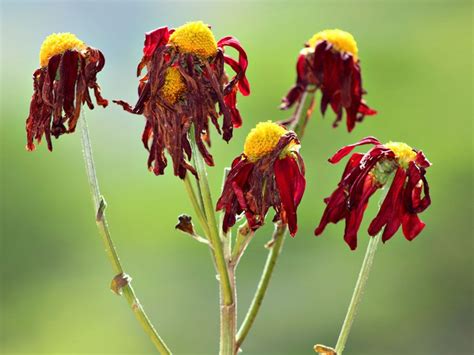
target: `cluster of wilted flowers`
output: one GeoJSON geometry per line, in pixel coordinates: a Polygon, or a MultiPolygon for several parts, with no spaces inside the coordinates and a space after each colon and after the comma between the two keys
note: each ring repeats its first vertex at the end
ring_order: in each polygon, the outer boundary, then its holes
{"type": "MultiPolygon", "coordinates": [[[[303,158],[299,151],[304,128],[315,103],[315,92],[321,91],[320,110],[324,116],[329,104],[336,115],[335,128],[345,115],[349,133],[366,117],[377,113],[365,103],[357,44],[351,34],[337,29],[318,32],[308,40],[298,56],[296,82],[283,99],[282,110],[296,106],[294,116],[283,122],[264,121],[257,124],[247,136],[242,153],[235,158],[227,172],[220,197],[215,205],[211,204],[204,163],[213,167],[214,161],[209,149],[212,125],[227,143],[232,138],[233,130],[242,126],[242,118],[237,106],[237,94],[250,95],[250,86],[246,76],[248,61],[246,52],[236,38],[229,36],[216,41],[210,27],[200,22],[190,22],[176,29],[162,27],[146,33],[142,59],[137,66],[138,98],[134,107],[122,100],[113,100],[129,113],[145,116],[145,125],[141,140],[148,153],[147,167],[157,175],[164,174],[168,155],[172,161],[174,174],[184,180],[205,236],[198,236],[189,216],[181,216],[177,227],[210,246],[221,284],[221,353],[238,353],[267,288],[257,290],[256,298],[240,330],[236,332],[236,298],[235,269],[255,231],[264,224],[271,206],[275,212],[273,219],[276,229],[273,239],[268,245],[270,249],[281,248],[278,238],[282,239],[287,228],[293,237],[297,232],[297,209],[303,197],[306,184],[303,158]],[[231,229],[238,221],[242,221],[235,238],[234,249],[229,252],[223,249],[232,247],[231,229]],[[215,211],[222,211],[220,231],[216,229],[215,211]],[[238,56],[235,60],[225,52],[226,46],[237,50],[238,56]],[[196,190],[189,178],[188,173],[195,177],[196,190]]],[[[370,198],[376,191],[390,185],[378,212],[367,230],[370,236],[381,235],[383,242],[391,238],[401,226],[406,239],[413,240],[425,227],[418,215],[430,205],[429,189],[425,174],[430,164],[422,152],[400,142],[380,143],[375,137],[366,137],[337,151],[328,161],[335,164],[360,145],[369,144],[374,146],[366,153],[353,153],[334,192],[325,200],[326,208],[315,231],[316,236],[322,234],[327,224],[345,220],[344,238],[351,249],[356,249],[358,231],[370,198]]],[[[88,89],[93,89],[97,104],[106,107],[108,103],[101,95],[95,76],[104,68],[104,56],[99,50],[88,46],[71,33],[57,33],[47,37],[40,50],[40,68],[33,73],[34,91],[26,124],[28,150],[35,150],[34,139],[39,143],[44,136],[51,151],[51,135],[57,138],[63,134],[74,132],[84,103],[94,108],[88,89]]],[[[270,250],[269,258],[275,261],[280,251],[270,250]]],[[[130,281],[126,277],[120,277],[121,287],[130,281]]],[[[270,276],[272,271],[265,270],[262,279],[270,276]]],[[[166,354],[167,346],[157,349],[166,354]]]]}

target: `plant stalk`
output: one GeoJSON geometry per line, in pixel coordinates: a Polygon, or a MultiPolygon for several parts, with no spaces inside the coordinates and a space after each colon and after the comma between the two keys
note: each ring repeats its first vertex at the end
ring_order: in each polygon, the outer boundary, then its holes
{"type": "Polygon", "coordinates": [[[376,250],[381,237],[381,232],[374,237],[370,238],[363,262],[359,274],[353,293],[340,333],[335,348],[336,354],[341,355],[344,349],[354,320],[364,292],[373,263],[376,250]]]}
{"type": "MultiPolygon", "coordinates": [[[[125,275],[115,246],[111,236],[105,214],[105,200],[101,197],[95,166],[87,123],[83,112],[81,119],[81,138],[83,150],[84,161],[90,187],[95,210],[97,212],[96,217],[96,222],[105,247],[108,258],[116,275],[125,275]]],[[[172,353],[159,335],[149,319],[139,301],[130,283],[127,281],[121,290],[138,321],[159,352],[165,355],[172,353]]]]}
{"type": "MultiPolygon", "coordinates": [[[[344,350],[350,331],[363,295],[373,263],[374,258],[377,247],[380,241],[383,229],[375,236],[370,238],[358,277],[347,312],[335,347],[336,354],[341,355],[344,350]]],[[[379,207],[381,206],[389,189],[384,187],[379,202],[379,207]]]]}
{"type": "Polygon", "coordinates": [[[279,255],[282,249],[286,232],[287,232],[287,225],[277,224],[272,238],[273,244],[267,257],[266,263],[255,294],[250,307],[240,328],[237,334],[236,348],[237,352],[238,350],[247,336],[256,318],[266,292],[279,255]]]}
{"type": "Polygon", "coordinates": [[[207,177],[207,173],[204,160],[195,142],[192,138],[191,143],[195,160],[195,167],[199,177],[197,182],[201,190],[205,218],[206,218],[209,231],[208,237],[212,245],[215,258],[216,266],[222,291],[222,301],[227,307],[233,303],[232,289],[229,275],[221,241],[219,234],[216,220],[214,203],[213,203],[207,177]]]}

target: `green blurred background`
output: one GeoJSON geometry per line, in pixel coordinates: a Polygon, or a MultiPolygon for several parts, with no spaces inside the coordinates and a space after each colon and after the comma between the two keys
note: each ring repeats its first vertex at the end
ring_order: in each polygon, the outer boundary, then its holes
{"type": "MultiPolygon", "coordinates": [[[[176,27],[187,21],[200,19],[212,25],[217,38],[230,34],[239,38],[249,55],[252,95],[238,100],[245,123],[228,146],[215,135],[212,150],[217,166],[209,171],[215,197],[220,186],[222,170],[240,152],[246,135],[258,120],[281,120],[291,113],[277,110],[281,98],[295,80],[295,59],[304,42],[316,31],[336,27],[351,31],[357,39],[368,103],[380,111],[348,134],[343,126],[332,130],[333,112],[324,119],[315,111],[301,149],[307,165],[307,190],[299,211],[300,230],[296,238],[287,241],[262,308],[243,349],[247,354],[311,354],[313,343],[335,344],[367,242],[365,231],[376,206],[375,197],[360,232],[358,250],[352,253],[342,239],[342,225],[331,225],[320,239],[312,235],[324,207],[322,199],[334,189],[344,166],[330,166],[326,160],[338,147],[372,134],[383,141],[399,139],[423,150],[434,165],[427,171],[434,204],[421,216],[428,226],[414,242],[407,242],[400,233],[379,249],[370,281],[346,349],[346,354],[473,354],[472,222],[473,14],[472,2],[444,1],[286,1],[184,2],[45,2],[1,1],[1,349],[3,353],[153,353],[153,348],[122,299],[107,289],[113,275],[96,230],[78,134],[66,136],[54,142],[54,153],[49,153],[43,143],[33,154],[25,151],[24,124],[32,91],[32,73],[38,66],[38,52],[44,37],[52,32],[69,31],[104,52],[108,63],[98,78],[106,98],[136,101],[135,67],[141,57],[144,32],[160,26],[176,27]]],[[[177,354],[216,353],[218,338],[217,286],[207,248],[173,229],[179,213],[192,212],[181,183],[168,167],[166,176],[157,177],[146,171],[146,153],[140,141],[144,120],[113,105],[87,113],[102,192],[108,201],[108,218],[121,258],[144,305],[162,336],[177,354]]],[[[238,270],[239,322],[250,301],[267,254],[263,247],[273,229],[269,222],[255,237],[238,270]]]]}

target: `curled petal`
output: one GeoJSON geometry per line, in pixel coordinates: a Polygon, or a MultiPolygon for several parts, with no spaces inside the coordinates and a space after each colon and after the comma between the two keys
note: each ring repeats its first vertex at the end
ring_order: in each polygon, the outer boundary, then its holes
{"type": "Polygon", "coordinates": [[[408,213],[403,215],[402,220],[402,227],[403,233],[407,240],[411,241],[412,240],[424,229],[425,225],[425,223],[420,220],[417,214],[414,214],[408,213]]]}
{"type": "Polygon", "coordinates": [[[231,36],[227,36],[219,40],[217,44],[219,48],[224,48],[225,46],[229,46],[237,50],[239,54],[238,64],[231,58],[225,55],[224,58],[225,62],[231,66],[237,74],[235,78],[238,82],[238,86],[240,91],[241,91],[242,95],[246,96],[250,94],[250,86],[248,81],[246,77],[246,70],[248,66],[248,62],[247,55],[245,51],[242,47],[239,41],[235,38],[231,36]]]}
{"type": "Polygon", "coordinates": [[[368,144],[379,145],[380,143],[376,138],[372,136],[369,136],[362,139],[356,143],[346,146],[345,146],[337,151],[329,160],[329,162],[334,164],[338,162],[352,151],[355,147],[368,144]]]}
{"type": "Polygon", "coordinates": [[[145,33],[145,41],[143,50],[144,56],[149,57],[153,54],[154,50],[158,47],[167,44],[169,40],[170,32],[166,26],[165,26],[145,33]]]}

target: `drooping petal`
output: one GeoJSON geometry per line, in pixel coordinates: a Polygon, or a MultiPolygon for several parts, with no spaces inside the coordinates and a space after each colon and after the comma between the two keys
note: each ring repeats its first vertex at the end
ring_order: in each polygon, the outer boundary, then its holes
{"type": "Polygon", "coordinates": [[[417,214],[407,213],[403,215],[402,220],[402,227],[403,233],[407,240],[411,241],[412,240],[424,229],[425,225],[425,223],[420,220],[417,214]]]}
{"type": "Polygon", "coordinates": [[[297,231],[297,217],[296,210],[299,203],[304,192],[306,182],[304,177],[301,173],[298,165],[292,156],[290,156],[283,159],[277,159],[274,164],[275,176],[276,182],[280,196],[281,202],[288,225],[291,236],[295,235],[297,231]]]}
{"type": "Polygon", "coordinates": [[[395,234],[399,227],[401,222],[399,215],[399,209],[400,197],[402,194],[406,176],[405,170],[402,168],[398,168],[393,181],[376,217],[372,221],[368,230],[369,235],[374,236],[381,230],[384,225],[386,225],[382,238],[383,242],[387,241],[395,234]]]}
{"type": "Polygon", "coordinates": [[[368,136],[353,144],[345,146],[337,151],[329,160],[329,162],[334,164],[338,162],[352,151],[355,147],[368,144],[379,145],[380,141],[374,137],[372,136],[368,136]]]}
{"type": "Polygon", "coordinates": [[[165,26],[145,33],[145,39],[144,46],[143,50],[144,56],[148,57],[152,55],[155,49],[160,46],[167,44],[169,40],[170,32],[166,26],[165,26]]]}
{"type": "Polygon", "coordinates": [[[248,81],[246,77],[246,70],[248,66],[248,62],[247,55],[245,51],[238,40],[231,36],[226,36],[218,41],[217,46],[223,49],[225,46],[229,46],[237,50],[239,54],[238,61],[238,67],[232,62],[236,62],[231,58],[227,56],[224,57],[225,62],[231,66],[235,70],[237,74],[235,78],[238,82],[238,86],[240,91],[241,91],[242,95],[246,96],[250,94],[250,86],[248,81]]]}
{"type": "Polygon", "coordinates": [[[344,239],[351,249],[351,250],[355,250],[357,246],[357,235],[363,216],[368,204],[369,199],[377,189],[377,185],[375,185],[371,176],[366,176],[364,183],[361,190],[358,195],[359,197],[357,202],[351,209],[349,213],[346,218],[346,223],[344,235],[344,239]]]}
{"type": "Polygon", "coordinates": [[[354,168],[358,166],[364,154],[358,153],[354,153],[349,160],[342,175],[338,188],[331,194],[331,196],[325,199],[326,206],[319,224],[314,233],[318,237],[323,231],[328,223],[336,223],[343,219],[348,212],[348,205],[347,201],[348,197],[348,192],[342,183],[347,176],[352,172],[354,168]]]}

